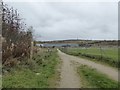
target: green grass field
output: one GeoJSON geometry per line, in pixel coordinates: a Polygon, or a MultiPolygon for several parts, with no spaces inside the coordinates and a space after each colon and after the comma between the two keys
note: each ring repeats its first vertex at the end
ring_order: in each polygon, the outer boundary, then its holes
{"type": "Polygon", "coordinates": [[[31,65],[27,65],[23,64],[22,66],[19,66],[15,68],[13,68],[12,72],[9,73],[5,75],[3,75],[3,79],[2,82],[3,88],[47,88],[51,87],[51,86],[51,82],[53,86],[52,87],[54,87],[56,79],[59,77],[56,72],[56,67],[59,62],[58,57],[56,52],[58,51],[54,50],[50,51],[52,52],[47,52],[45,49],[43,52],[39,52],[39,53],[34,55],[32,62],[32,63],[29,64],[31,65]]]}
{"type": "Polygon", "coordinates": [[[116,88],[116,90],[117,90],[118,86],[118,82],[116,81],[114,81],[110,79],[105,75],[99,72],[95,69],[92,68],[85,65],[82,65],[78,67],[77,71],[81,78],[82,87],[85,88],[116,88]]]}
{"type": "Polygon", "coordinates": [[[64,50],[61,49],[62,51],[68,54],[78,56],[90,58],[91,60],[100,61],[104,62],[112,66],[117,67],[118,67],[119,62],[118,61],[118,49],[116,48],[100,48],[102,49],[98,48],[68,48],[64,50]]]}
{"type": "Polygon", "coordinates": [[[112,59],[116,61],[117,59],[118,61],[118,49],[116,48],[101,48],[103,49],[97,48],[70,48],[69,50],[74,53],[80,53],[84,54],[93,55],[105,57],[107,58],[107,57],[112,59]]]}

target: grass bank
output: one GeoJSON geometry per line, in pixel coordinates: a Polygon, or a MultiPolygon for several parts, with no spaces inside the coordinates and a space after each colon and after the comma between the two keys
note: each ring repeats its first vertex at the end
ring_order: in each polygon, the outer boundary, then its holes
{"type": "Polygon", "coordinates": [[[83,88],[116,88],[116,90],[119,90],[117,89],[118,87],[118,82],[112,80],[107,77],[106,75],[102,74],[95,69],[89,67],[85,65],[82,65],[78,67],[77,70],[78,74],[80,75],[83,88]]]}
{"type": "Polygon", "coordinates": [[[88,58],[90,60],[104,63],[109,65],[113,67],[119,67],[120,65],[120,63],[118,59],[118,49],[116,48],[100,48],[102,49],[98,48],[68,48],[66,49],[61,49],[62,51],[66,53],[71,55],[78,56],[85,58],[88,58]]]}
{"type": "Polygon", "coordinates": [[[57,55],[57,50],[53,49],[52,51],[48,52],[47,51],[45,48],[44,50],[40,51],[36,54],[34,55],[33,60],[28,63],[27,61],[27,63],[23,62],[22,65],[18,66],[14,68],[13,69],[11,72],[3,76],[2,85],[3,83],[3,88],[47,88],[51,87],[51,83],[52,83],[53,87],[55,87],[56,81],[57,80],[59,76],[57,76],[56,71],[57,66],[59,63],[59,59],[57,55]],[[51,79],[51,82],[50,81],[51,79]]]}

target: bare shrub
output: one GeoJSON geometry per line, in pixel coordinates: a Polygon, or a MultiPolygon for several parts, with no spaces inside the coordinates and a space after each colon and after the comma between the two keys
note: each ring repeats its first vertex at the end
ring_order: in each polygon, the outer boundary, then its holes
{"type": "Polygon", "coordinates": [[[32,29],[34,28],[31,28],[31,30],[27,28],[26,24],[24,24],[24,23],[20,17],[18,12],[16,11],[18,10],[14,10],[12,6],[10,9],[7,5],[2,2],[1,5],[2,3],[2,12],[3,10],[2,15],[2,36],[4,39],[4,41],[2,43],[2,62],[3,66],[4,64],[9,66],[11,67],[15,65],[16,63],[15,59],[8,59],[12,57],[12,58],[25,57],[30,58],[31,40],[32,42],[32,29]]]}

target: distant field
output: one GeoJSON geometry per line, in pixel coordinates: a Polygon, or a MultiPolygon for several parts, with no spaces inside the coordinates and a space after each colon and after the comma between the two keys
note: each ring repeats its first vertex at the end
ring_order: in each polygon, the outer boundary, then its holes
{"type": "Polygon", "coordinates": [[[108,47],[104,48],[95,48],[91,47],[93,48],[70,48],[62,50],[62,51],[72,55],[79,56],[81,56],[93,59],[98,61],[102,61],[107,63],[113,66],[117,67],[119,62],[118,61],[118,49],[116,48],[109,48],[111,47],[107,48],[108,47]]]}
{"type": "Polygon", "coordinates": [[[118,61],[118,49],[116,48],[100,48],[102,49],[98,48],[69,48],[70,52],[73,53],[79,53],[91,55],[102,56],[103,57],[110,58],[116,61],[117,59],[118,61]]]}

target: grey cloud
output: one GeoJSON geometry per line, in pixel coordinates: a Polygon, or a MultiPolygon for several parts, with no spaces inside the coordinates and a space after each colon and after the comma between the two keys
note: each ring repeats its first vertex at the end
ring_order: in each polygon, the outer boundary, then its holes
{"type": "Polygon", "coordinates": [[[118,21],[117,14],[118,16],[117,7],[117,3],[95,3],[96,2],[88,3],[68,3],[70,2],[64,3],[55,3],[51,2],[52,3],[26,3],[22,4],[20,3],[14,4],[10,4],[12,5],[19,9],[19,12],[21,12],[23,17],[25,17],[28,24],[29,25],[33,25],[34,29],[35,27],[35,33],[37,37],[39,33],[40,35],[42,36],[35,39],[39,40],[46,40],[65,39],[75,38],[92,39],[117,39],[118,29],[117,30],[118,25],[118,21]]]}

